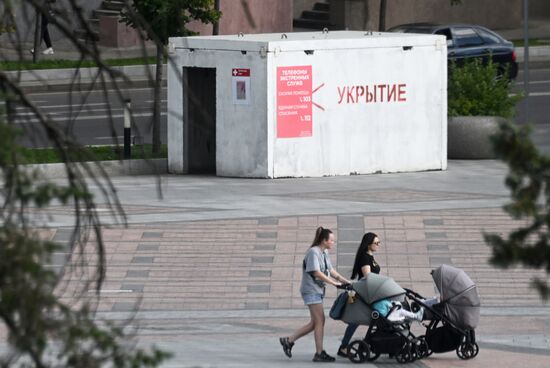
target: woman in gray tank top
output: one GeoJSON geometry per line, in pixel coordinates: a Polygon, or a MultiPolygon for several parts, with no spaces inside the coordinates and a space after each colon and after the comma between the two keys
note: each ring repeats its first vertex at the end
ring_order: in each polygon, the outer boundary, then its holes
{"type": "Polygon", "coordinates": [[[290,358],[293,355],[291,351],[295,341],[313,331],[315,339],[316,352],[313,358],[314,362],[333,362],[335,358],[327,354],[323,348],[323,342],[325,318],[323,306],[323,301],[325,294],[325,285],[330,284],[335,286],[339,286],[343,283],[349,283],[349,281],[338,273],[331,263],[327,252],[334,247],[335,241],[334,235],[331,230],[319,227],[316,232],[313,243],[306,253],[302,266],[303,270],[302,279],[300,290],[304,303],[309,309],[311,319],[307,324],[301,327],[288,337],[281,337],[280,342],[286,355],[290,358]]]}

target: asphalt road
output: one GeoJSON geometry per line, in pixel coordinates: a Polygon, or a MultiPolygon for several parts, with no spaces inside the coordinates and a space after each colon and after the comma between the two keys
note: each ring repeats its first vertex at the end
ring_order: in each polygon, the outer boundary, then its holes
{"type": "MultiPolygon", "coordinates": [[[[550,124],[550,106],[548,102],[550,101],[550,65],[546,68],[531,69],[529,75],[529,113],[528,122],[538,126],[542,124],[550,124]]],[[[526,108],[525,101],[518,103],[516,121],[519,123],[526,123],[526,108]]],[[[523,70],[520,70],[514,89],[514,91],[524,91],[524,75],[523,70]]]]}
{"type": "MultiPolygon", "coordinates": [[[[73,134],[80,143],[88,145],[101,145],[112,144],[114,135],[122,145],[124,130],[124,112],[122,100],[129,98],[133,118],[132,131],[132,136],[141,136],[145,143],[151,143],[153,99],[153,90],[149,88],[138,88],[129,90],[123,90],[120,97],[115,91],[111,90],[106,94],[102,91],[94,91],[90,93],[77,91],[47,92],[33,93],[29,94],[30,99],[47,115],[65,129],[73,134]]],[[[20,107],[17,111],[16,121],[25,132],[21,143],[26,146],[44,147],[48,145],[43,136],[43,132],[37,126],[36,120],[28,109],[20,107]]],[[[166,144],[166,123],[167,119],[166,88],[164,88],[162,96],[161,133],[161,141],[166,144]]]]}
{"type": "MultiPolygon", "coordinates": [[[[66,92],[50,92],[30,93],[30,97],[42,110],[75,136],[82,144],[91,145],[99,145],[112,144],[114,136],[118,137],[120,144],[123,140],[123,106],[115,92],[111,91],[106,95],[101,91],[95,91],[90,94],[78,91],[66,92]],[[112,116],[112,124],[108,117],[112,116]]],[[[544,125],[550,123],[550,68],[539,68],[530,69],[529,86],[529,122],[546,132],[544,125]]],[[[151,133],[153,96],[151,88],[138,88],[122,91],[124,99],[130,97],[134,124],[132,130],[132,136],[141,136],[144,142],[151,142],[151,133]]],[[[36,124],[36,120],[28,110],[23,108],[18,108],[17,121],[25,131],[22,137],[22,144],[26,146],[44,147],[48,145],[36,124]]],[[[166,124],[167,120],[166,87],[162,96],[161,141],[166,143],[166,124]]],[[[516,122],[522,123],[526,121],[525,102],[519,102],[516,122]]],[[[514,91],[524,91],[523,72],[521,69],[514,87],[514,91]]]]}

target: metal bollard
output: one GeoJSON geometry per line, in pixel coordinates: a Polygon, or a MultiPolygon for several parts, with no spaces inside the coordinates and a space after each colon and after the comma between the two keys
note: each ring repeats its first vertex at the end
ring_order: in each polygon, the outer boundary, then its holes
{"type": "Polygon", "coordinates": [[[126,99],[124,102],[124,159],[131,159],[131,111],[130,113],[131,105],[131,99],[126,99]]]}

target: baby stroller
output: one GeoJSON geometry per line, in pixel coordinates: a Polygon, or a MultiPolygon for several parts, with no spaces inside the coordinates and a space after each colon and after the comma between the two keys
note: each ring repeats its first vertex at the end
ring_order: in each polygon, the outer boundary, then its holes
{"type": "Polygon", "coordinates": [[[391,322],[386,318],[399,306],[395,305],[384,317],[372,307],[373,303],[388,298],[392,300],[402,302],[402,306],[406,308],[405,296],[406,291],[402,288],[391,278],[369,272],[366,277],[346,287],[349,296],[356,292],[354,296],[349,297],[341,318],[343,322],[369,326],[365,337],[361,340],[354,340],[347,346],[348,357],[352,362],[357,363],[376,360],[382,354],[388,354],[401,363],[411,362],[421,357],[419,353],[419,341],[410,331],[410,322],[391,322]]]}
{"type": "Polygon", "coordinates": [[[419,306],[425,307],[424,318],[430,321],[426,328],[425,336],[420,336],[421,344],[427,343],[427,355],[455,350],[458,357],[465,360],[474,358],[479,353],[479,347],[475,340],[475,329],[479,323],[480,311],[480,303],[475,284],[463,270],[447,265],[443,265],[431,272],[435,284],[440,294],[440,302],[430,306],[424,303],[424,297],[413,291],[406,288],[406,296],[410,300],[413,312],[419,306]]]}

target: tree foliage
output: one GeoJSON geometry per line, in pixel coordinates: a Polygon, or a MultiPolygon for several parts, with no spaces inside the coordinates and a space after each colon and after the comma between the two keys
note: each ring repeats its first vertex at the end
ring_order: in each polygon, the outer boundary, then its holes
{"type": "MultiPolygon", "coordinates": [[[[523,220],[524,225],[504,237],[498,234],[484,233],[485,240],[492,248],[492,257],[490,262],[498,267],[507,268],[518,265],[530,268],[544,270],[547,276],[550,272],[550,158],[540,153],[529,138],[530,131],[529,127],[518,128],[510,124],[505,124],[500,127],[499,133],[493,138],[494,148],[497,156],[507,164],[509,169],[505,182],[511,193],[512,202],[504,207],[505,211],[511,215],[514,219],[523,220]]],[[[550,296],[550,289],[547,278],[535,277],[532,282],[532,286],[537,289],[543,299],[547,300],[550,296]]]]}
{"type": "Polygon", "coordinates": [[[513,116],[517,102],[523,97],[520,95],[512,95],[511,90],[512,82],[504,76],[498,75],[506,72],[499,71],[499,67],[490,60],[486,64],[478,59],[473,59],[465,62],[463,66],[458,66],[454,63],[451,64],[449,70],[448,93],[448,116],[499,116],[508,118],[513,116]]]}
{"type": "Polygon", "coordinates": [[[187,28],[188,24],[195,20],[208,24],[217,22],[221,14],[220,12],[216,10],[214,0],[134,0],[129,4],[129,8],[124,13],[124,18],[126,23],[136,28],[144,28],[150,40],[166,45],[168,41],[169,37],[177,37],[194,35],[195,33],[187,28]]]}
{"type": "MultiPolygon", "coordinates": [[[[3,36],[12,51],[10,58],[20,61],[21,70],[11,73],[0,70],[0,327],[7,332],[8,351],[0,357],[0,367],[24,366],[29,367],[156,367],[169,355],[154,348],[149,352],[136,348],[124,326],[101,320],[95,313],[106,273],[106,250],[102,235],[102,223],[96,207],[96,200],[106,203],[112,217],[122,225],[126,224],[124,212],[118,200],[115,188],[99,162],[82,162],[83,157],[91,159],[89,151],[79,144],[72,132],[72,122],[55,121],[55,115],[48,115],[26,94],[21,84],[21,75],[29,54],[24,43],[26,35],[13,21],[13,31],[3,36]],[[22,134],[36,144],[54,147],[64,162],[66,178],[53,181],[45,179],[38,171],[26,166],[19,144],[22,134]],[[70,206],[74,214],[70,239],[63,245],[47,237],[49,218],[40,214],[44,209],[58,205],[70,206]],[[68,255],[63,266],[51,267],[54,252],[62,252],[68,255]],[[95,198],[90,188],[91,185],[98,187],[101,198],[95,198]]],[[[59,31],[80,54],[81,60],[92,60],[98,69],[89,88],[79,85],[81,74],[76,71],[67,95],[75,110],[87,104],[92,90],[101,91],[107,106],[124,101],[124,94],[119,85],[128,79],[119,71],[105,64],[95,43],[77,39],[73,30],[82,27],[91,37],[91,29],[85,17],[79,0],[65,0],[63,9],[50,22],[50,29],[59,31]]],[[[33,25],[35,13],[46,15],[47,10],[41,0],[19,0],[23,12],[18,15],[33,25]]],[[[115,145],[117,136],[113,117],[110,113],[111,132],[115,145]]],[[[7,54],[1,53],[0,58],[5,59],[7,54]]]]}
{"type": "Polygon", "coordinates": [[[186,28],[187,24],[195,19],[205,23],[217,23],[221,13],[214,8],[214,0],[125,0],[126,8],[122,15],[125,23],[137,29],[156,44],[156,65],[153,118],[152,123],[152,150],[154,154],[159,154],[161,145],[160,134],[161,104],[162,72],[164,48],[168,41],[169,37],[187,36],[195,33],[186,28]]]}

